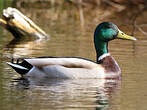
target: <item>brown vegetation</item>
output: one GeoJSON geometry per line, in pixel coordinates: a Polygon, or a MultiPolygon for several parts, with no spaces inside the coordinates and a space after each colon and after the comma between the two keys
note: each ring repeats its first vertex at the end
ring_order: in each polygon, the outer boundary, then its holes
{"type": "MultiPolygon", "coordinates": [[[[36,20],[37,16],[39,16],[41,20],[41,16],[43,19],[56,21],[65,20],[69,20],[69,17],[74,19],[78,19],[80,22],[81,26],[83,26],[86,24],[86,20],[88,21],[92,21],[90,23],[100,22],[101,20],[105,20],[105,18],[107,18],[118,12],[122,12],[122,14],[124,10],[128,10],[126,11],[129,17],[127,18],[131,21],[134,28],[132,33],[133,35],[136,29],[137,29],[144,33],[146,33],[142,31],[142,27],[146,26],[144,22],[138,24],[142,24],[141,25],[141,27],[138,25],[137,18],[146,10],[147,4],[147,0],[14,0],[14,2],[15,6],[23,12],[27,14],[26,12],[29,11],[25,8],[28,7],[30,11],[32,7],[36,9],[29,12],[33,13],[36,13],[36,15],[34,14],[33,15],[36,20]],[[132,7],[134,6],[136,7],[132,10],[132,7]],[[131,9],[131,12],[128,11],[130,11],[131,9]]],[[[27,15],[30,16],[31,16],[32,19],[32,15],[27,15]]],[[[40,22],[40,20],[37,21],[40,22]]]]}

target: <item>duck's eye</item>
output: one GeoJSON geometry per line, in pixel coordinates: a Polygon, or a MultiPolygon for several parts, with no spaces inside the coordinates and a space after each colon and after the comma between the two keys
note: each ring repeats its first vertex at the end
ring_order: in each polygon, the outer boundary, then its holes
{"type": "Polygon", "coordinates": [[[110,28],[112,27],[108,25],[106,26],[104,27],[106,28],[110,28]]]}

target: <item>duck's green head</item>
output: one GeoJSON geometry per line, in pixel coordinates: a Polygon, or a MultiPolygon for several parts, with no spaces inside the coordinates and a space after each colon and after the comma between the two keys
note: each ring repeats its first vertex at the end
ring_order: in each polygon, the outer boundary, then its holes
{"type": "Polygon", "coordinates": [[[104,54],[104,53],[108,53],[108,50],[107,45],[108,47],[108,42],[114,39],[122,39],[131,40],[135,40],[137,39],[131,36],[127,35],[118,29],[118,27],[114,24],[110,22],[102,22],[104,23],[99,24],[96,28],[94,35],[95,48],[96,48],[97,53],[97,57],[98,57],[104,54]]]}
{"type": "Polygon", "coordinates": [[[104,22],[100,24],[96,27],[96,29],[94,35],[95,39],[101,40],[102,41],[107,42],[114,39],[118,39],[116,38],[120,39],[135,40],[137,39],[133,37],[125,34],[121,31],[120,31],[116,25],[110,22],[104,22]]]}

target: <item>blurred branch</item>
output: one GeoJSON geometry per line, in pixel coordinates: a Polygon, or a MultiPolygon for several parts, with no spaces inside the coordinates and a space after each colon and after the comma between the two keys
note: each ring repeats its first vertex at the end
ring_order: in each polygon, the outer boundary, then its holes
{"type": "Polygon", "coordinates": [[[3,14],[1,19],[0,20],[0,25],[2,26],[10,32],[11,32],[14,37],[16,38],[20,38],[26,34],[26,35],[35,36],[39,38],[48,38],[49,36],[40,28],[31,20],[20,12],[20,11],[14,8],[8,7],[8,8],[3,10],[3,14]]]}
{"type": "Polygon", "coordinates": [[[101,0],[96,0],[97,5],[99,6],[101,4],[101,0]]]}
{"type": "Polygon", "coordinates": [[[135,21],[133,26],[134,26],[135,29],[134,30],[132,35],[133,35],[136,29],[137,29],[145,35],[147,35],[147,31],[146,33],[141,27],[147,26],[147,24],[143,24],[139,25],[136,24],[136,21],[135,21]]]}
{"type": "Polygon", "coordinates": [[[122,5],[120,5],[111,1],[112,0],[103,0],[104,2],[108,4],[117,9],[118,9],[119,12],[125,9],[126,7],[122,5]]]}
{"type": "Polygon", "coordinates": [[[55,0],[51,0],[51,5],[54,6],[55,4],[55,0]]]}
{"type": "Polygon", "coordinates": [[[84,18],[83,9],[81,5],[83,1],[81,0],[79,0],[79,5],[80,3],[79,7],[79,11],[81,24],[82,28],[84,25],[84,18]]]}
{"type": "Polygon", "coordinates": [[[136,30],[137,29],[145,35],[147,35],[147,32],[143,31],[143,29],[141,27],[147,26],[147,24],[136,25],[138,24],[136,23],[137,21],[138,16],[142,14],[147,8],[147,5],[145,5],[145,7],[138,11],[136,15],[134,16],[132,25],[133,25],[132,35],[134,35],[134,33],[136,30]]]}

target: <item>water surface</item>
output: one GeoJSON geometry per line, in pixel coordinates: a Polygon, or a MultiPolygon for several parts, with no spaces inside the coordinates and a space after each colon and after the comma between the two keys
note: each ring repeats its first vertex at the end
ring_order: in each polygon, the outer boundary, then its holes
{"type": "MultiPolygon", "coordinates": [[[[120,13],[116,12],[111,15],[107,9],[105,13],[107,17],[103,17],[99,18],[98,14],[102,16],[102,12],[94,10],[93,13],[88,14],[84,13],[85,18],[83,25],[78,17],[79,10],[68,10],[70,9],[59,11],[58,7],[49,9],[31,8],[26,9],[21,7],[21,11],[31,18],[51,36],[51,39],[47,41],[31,41],[28,39],[20,41],[14,40],[12,35],[5,30],[6,29],[1,28],[0,43],[0,61],[1,59],[0,68],[0,110],[7,110],[11,109],[18,110],[63,110],[61,109],[68,110],[146,110],[147,96],[147,87],[146,89],[147,81],[146,67],[147,63],[147,36],[143,34],[137,30],[134,35],[138,39],[136,42],[120,40],[115,40],[109,43],[109,49],[110,52],[119,64],[122,71],[122,80],[120,81],[111,79],[103,80],[90,79],[70,80],[60,80],[42,79],[38,80],[34,79],[21,79],[19,75],[9,67],[6,63],[10,58],[25,57],[53,56],[75,56],[87,58],[92,60],[96,59],[95,49],[93,43],[93,33],[96,25],[103,21],[111,21],[118,25],[121,30],[130,35],[132,31],[131,20],[130,21],[131,15],[128,10],[120,13]],[[123,14],[127,14],[128,19],[124,20],[123,14]],[[46,12],[47,14],[41,14],[46,12]],[[48,14],[51,16],[46,16],[48,14]]],[[[138,18],[140,23],[145,23],[145,20],[140,20],[141,18],[145,19],[145,11],[142,16],[138,18]]]]}

